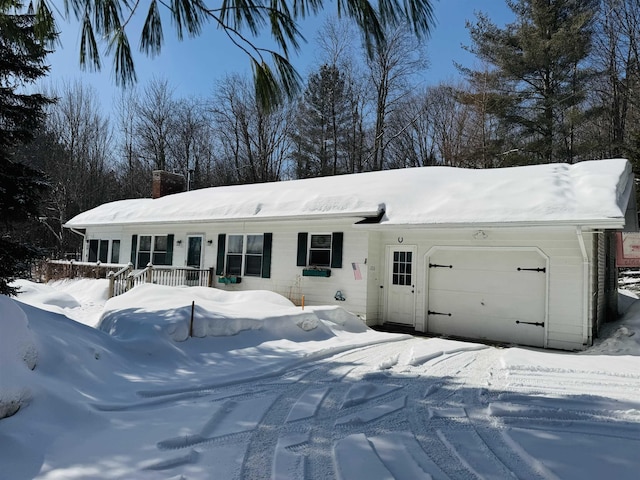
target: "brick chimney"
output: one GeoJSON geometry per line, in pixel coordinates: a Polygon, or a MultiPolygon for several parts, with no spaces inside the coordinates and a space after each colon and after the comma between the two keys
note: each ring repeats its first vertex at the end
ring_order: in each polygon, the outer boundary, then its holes
{"type": "Polygon", "coordinates": [[[156,170],[152,172],[152,198],[157,198],[168,195],[185,191],[185,180],[183,175],[169,172],[162,170],[156,170]]]}

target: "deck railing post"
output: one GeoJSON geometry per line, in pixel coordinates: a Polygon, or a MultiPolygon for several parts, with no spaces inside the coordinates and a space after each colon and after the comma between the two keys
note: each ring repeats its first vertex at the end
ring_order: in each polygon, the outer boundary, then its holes
{"type": "Polygon", "coordinates": [[[130,271],[128,275],[127,274],[126,285],[126,290],[128,291],[132,289],[133,288],[134,276],[133,271],[130,271]]]}
{"type": "Polygon", "coordinates": [[[212,288],[214,285],[215,271],[214,267],[210,267],[208,273],[208,279],[207,281],[208,287],[212,288]]]}
{"type": "Polygon", "coordinates": [[[153,265],[150,263],[148,263],[147,266],[146,279],[146,283],[152,283],[152,275],[153,265]]]}
{"type": "Polygon", "coordinates": [[[109,280],[108,294],[108,298],[112,298],[114,296],[115,278],[115,274],[113,271],[109,271],[107,277],[109,280]]]}

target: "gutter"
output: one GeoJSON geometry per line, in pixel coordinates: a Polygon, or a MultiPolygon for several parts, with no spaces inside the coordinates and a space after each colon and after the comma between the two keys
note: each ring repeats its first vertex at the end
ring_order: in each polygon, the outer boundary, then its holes
{"type": "Polygon", "coordinates": [[[359,221],[367,218],[376,217],[380,214],[380,210],[369,211],[336,213],[312,214],[305,215],[283,216],[245,217],[190,219],[186,218],[175,220],[159,220],[141,221],[133,219],[127,222],[114,222],[106,221],[102,223],[92,223],[72,225],[68,223],[62,226],[71,229],[72,231],[76,228],[83,228],[103,226],[107,225],[114,226],[161,225],[190,224],[242,223],[247,222],[270,222],[279,221],[283,222],[307,220],[307,221],[340,219],[351,218],[359,221]]]}
{"type": "Polygon", "coordinates": [[[65,224],[65,225],[62,226],[65,228],[69,228],[69,230],[83,237],[83,246],[86,239],[86,235],[85,233],[78,230],[73,227],[70,227],[65,224]]]}
{"type": "Polygon", "coordinates": [[[583,285],[587,288],[583,288],[583,341],[585,345],[590,345],[590,337],[589,333],[591,329],[589,323],[589,290],[590,286],[589,279],[589,264],[588,257],[584,241],[582,229],[581,227],[576,227],[576,233],[580,249],[583,259],[583,285]]]}
{"type": "Polygon", "coordinates": [[[587,226],[596,229],[622,229],[625,224],[625,219],[620,217],[616,217],[609,220],[604,219],[584,220],[566,220],[544,221],[485,222],[435,223],[426,223],[422,224],[416,223],[407,224],[399,223],[391,223],[371,224],[362,222],[353,226],[356,228],[385,230],[398,229],[465,229],[502,228],[541,227],[548,227],[552,228],[563,227],[575,227],[579,228],[587,226]]]}

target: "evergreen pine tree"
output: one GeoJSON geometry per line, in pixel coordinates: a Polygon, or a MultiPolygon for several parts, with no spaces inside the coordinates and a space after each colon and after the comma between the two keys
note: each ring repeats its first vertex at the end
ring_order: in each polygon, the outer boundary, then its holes
{"type": "Polygon", "coordinates": [[[24,5],[18,0],[0,0],[0,214],[2,222],[0,229],[0,294],[16,294],[16,288],[8,285],[17,277],[25,273],[37,250],[33,245],[18,238],[15,227],[30,218],[37,218],[40,200],[47,187],[46,181],[41,173],[21,163],[15,156],[16,148],[32,139],[43,118],[43,107],[51,101],[40,94],[22,93],[24,88],[46,74],[49,68],[43,64],[47,53],[44,43],[55,38],[46,27],[46,19],[41,21],[30,11],[24,11],[24,5]]]}
{"type": "MultiPolygon", "coordinates": [[[[576,161],[580,150],[576,146],[574,132],[578,124],[584,120],[585,80],[590,73],[584,64],[592,45],[594,15],[598,7],[598,0],[507,0],[507,4],[516,15],[516,20],[501,30],[486,17],[480,14],[477,24],[469,27],[473,44],[470,50],[478,55],[481,60],[493,68],[491,74],[497,77],[490,81],[499,88],[491,93],[490,111],[511,126],[520,139],[518,150],[527,156],[529,162],[576,161]]],[[[466,71],[473,80],[487,73],[466,71]]]]}
{"type": "Polygon", "coordinates": [[[346,82],[344,76],[336,66],[330,65],[322,65],[318,72],[310,75],[308,85],[300,104],[296,122],[296,131],[292,138],[297,146],[294,156],[296,163],[296,174],[298,178],[302,178],[340,174],[347,172],[347,139],[350,116],[350,108],[346,82]]]}

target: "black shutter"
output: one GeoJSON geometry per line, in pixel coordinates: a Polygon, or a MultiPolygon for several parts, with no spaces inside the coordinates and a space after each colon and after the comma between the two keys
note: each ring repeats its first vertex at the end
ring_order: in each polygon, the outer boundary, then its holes
{"type": "Polygon", "coordinates": [[[167,249],[166,260],[165,265],[172,265],[173,256],[174,234],[171,234],[167,235],[167,249]]]}
{"type": "Polygon", "coordinates": [[[136,235],[132,235],[131,252],[131,256],[130,260],[134,267],[135,269],[136,263],[137,244],[137,240],[138,236],[136,235]]]}
{"type": "Polygon", "coordinates": [[[343,232],[334,232],[332,236],[331,268],[342,268],[343,244],[343,232]]]}
{"type": "Polygon", "coordinates": [[[270,278],[271,266],[272,237],[272,233],[263,233],[263,250],[262,267],[261,278],[270,278]]]}
{"type": "Polygon", "coordinates": [[[226,234],[218,234],[217,258],[216,271],[216,275],[222,275],[224,272],[225,246],[226,248],[226,234]]]}
{"type": "Polygon", "coordinates": [[[297,254],[297,266],[305,267],[307,264],[307,257],[308,237],[308,233],[304,232],[298,233],[297,254]]]}

